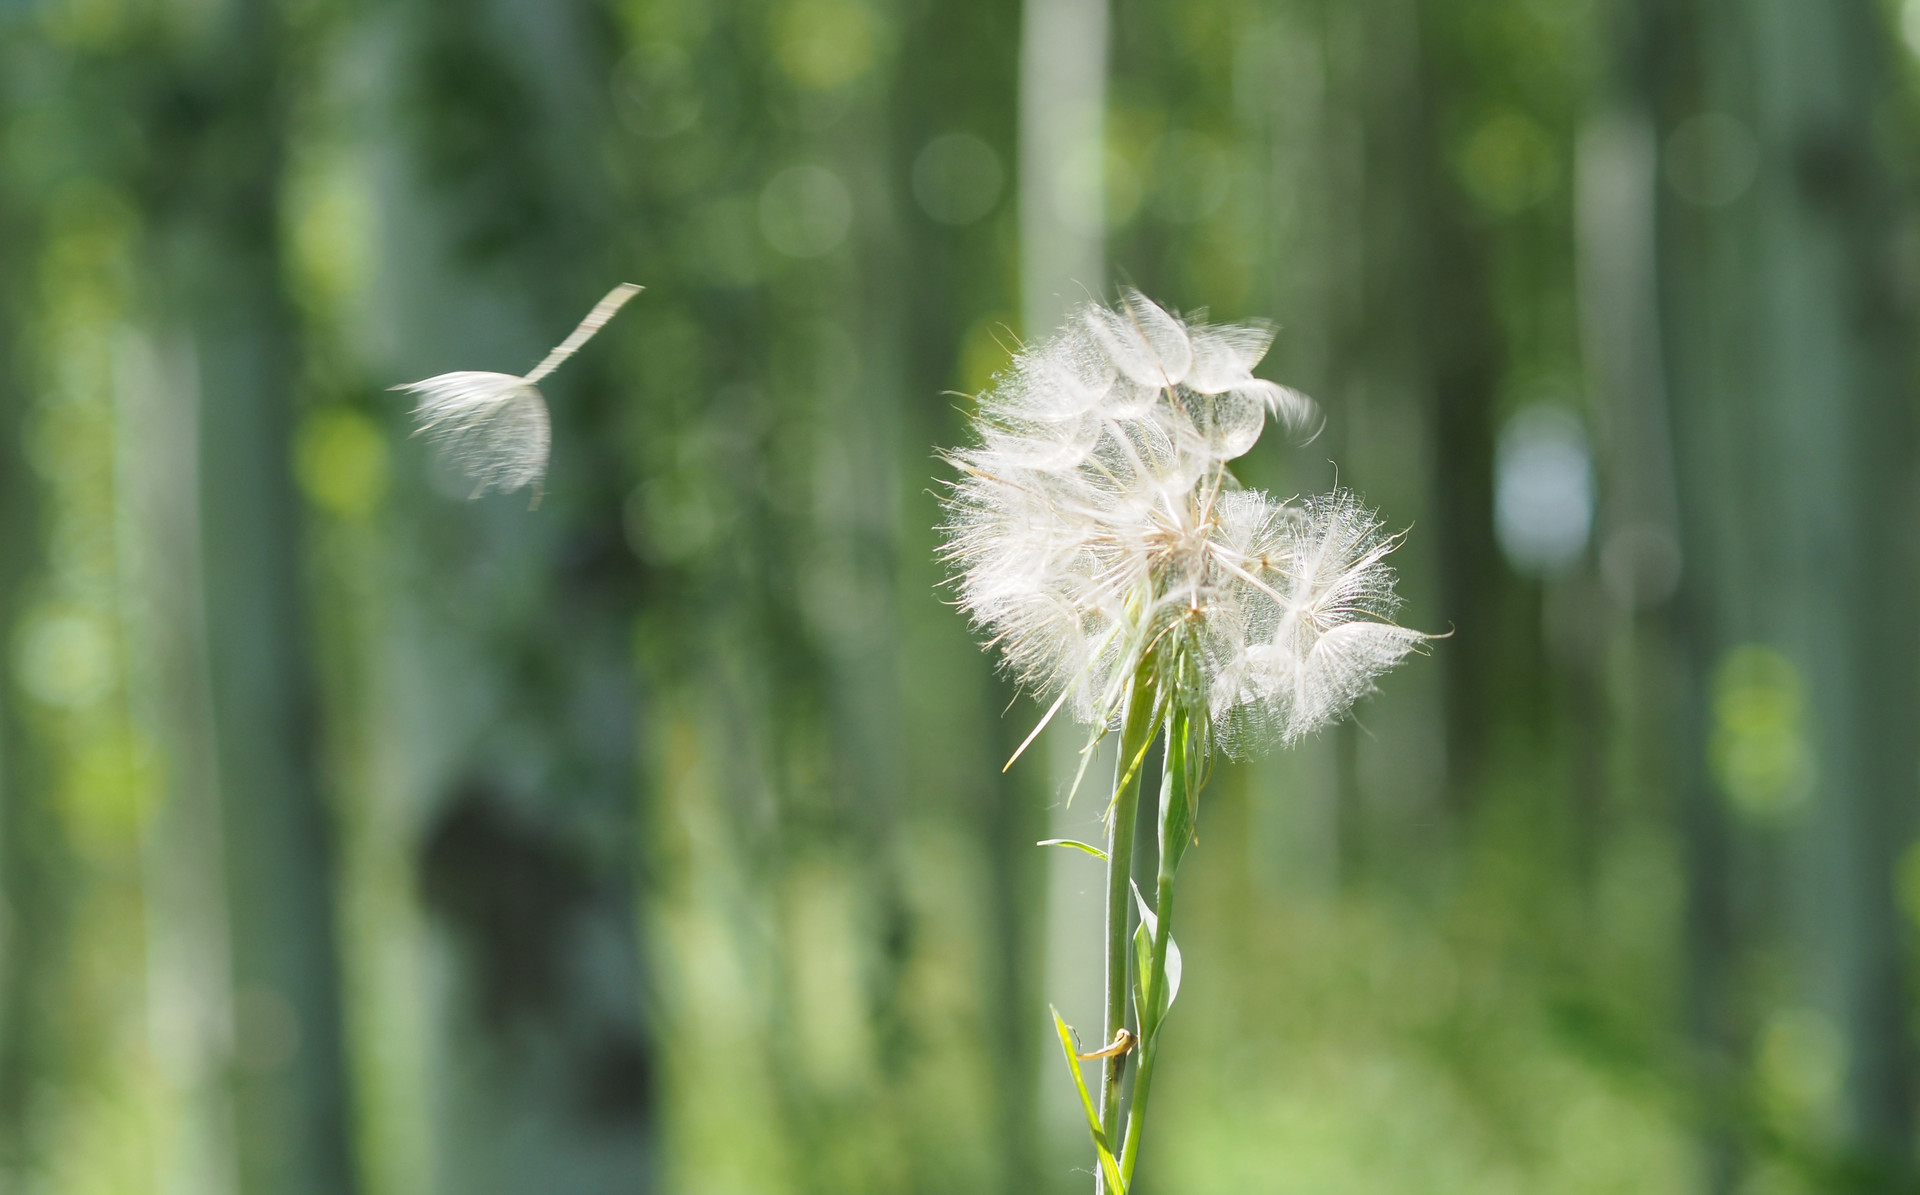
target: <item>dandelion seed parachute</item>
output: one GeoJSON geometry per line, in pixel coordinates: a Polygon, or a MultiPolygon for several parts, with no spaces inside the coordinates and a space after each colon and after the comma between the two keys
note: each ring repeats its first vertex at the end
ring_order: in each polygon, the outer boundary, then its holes
{"type": "Polygon", "coordinates": [[[1054,338],[1021,352],[978,406],[974,445],[947,454],[960,473],[946,501],[943,556],[955,570],[960,601],[1017,681],[1097,727],[1117,724],[1131,679],[1141,667],[1159,667],[1162,692],[1205,718],[1222,747],[1235,754],[1274,739],[1290,742],[1344,715],[1380,675],[1422,644],[1426,636],[1393,624],[1393,573],[1383,560],[1398,542],[1356,498],[1342,491],[1294,504],[1241,488],[1225,466],[1254,446],[1269,415],[1294,432],[1310,425],[1316,408],[1303,394],[1252,375],[1273,337],[1269,327],[1186,322],[1131,290],[1117,308],[1083,307],[1054,338]]]}
{"type": "Polygon", "coordinates": [[[551,447],[550,417],[537,383],[579,350],[642,287],[624,282],[611,290],[560,345],[525,377],[488,372],[458,371],[391,388],[419,395],[414,410],[417,434],[425,434],[439,452],[475,483],[474,498],[493,488],[505,493],[542,483],[551,447]]]}

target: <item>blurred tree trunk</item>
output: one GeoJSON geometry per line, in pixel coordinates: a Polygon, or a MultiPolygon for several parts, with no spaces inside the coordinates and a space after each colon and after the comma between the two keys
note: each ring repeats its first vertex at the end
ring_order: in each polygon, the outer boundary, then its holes
{"type": "Polygon", "coordinates": [[[1008,202],[963,229],[941,228],[914,207],[915,161],[935,134],[979,136],[1009,165],[1011,6],[712,6],[666,3],[633,13],[631,55],[615,78],[623,126],[610,152],[650,294],[634,333],[626,440],[635,486],[625,505],[627,541],[645,567],[637,649],[644,683],[650,883],[645,906],[663,966],[659,1006],[671,1184],[837,1192],[1030,1190],[1021,1107],[1036,1006],[1010,999],[1025,988],[1022,856],[1035,838],[992,757],[960,745],[995,741],[1000,695],[959,619],[936,601],[928,475],[933,445],[952,441],[956,345],[991,342],[993,319],[1010,320],[1008,202]],[[651,85],[684,61],[696,70],[691,127],[664,135],[651,85]]]}
{"type": "MultiPolygon", "coordinates": [[[[45,763],[23,710],[26,698],[17,684],[0,685],[0,1187],[22,1182],[33,1147],[31,1119],[35,1093],[55,1065],[55,1041],[45,1010],[66,909],[54,875],[57,830],[52,824],[45,763]]],[[[44,559],[37,488],[26,450],[31,385],[22,356],[8,354],[0,368],[0,628],[10,639],[20,625],[29,581],[44,559]]],[[[35,221],[16,199],[17,180],[0,185],[0,313],[0,345],[24,344],[31,299],[27,280],[34,276],[35,221]]],[[[0,108],[0,120],[15,115],[0,108]]]]}
{"type": "Polygon", "coordinates": [[[349,824],[350,1024],[358,1092],[372,1111],[360,1124],[376,1195],[545,1191],[568,1195],[654,1188],[655,1074],[635,899],[635,694],[629,635],[638,572],[621,535],[629,412],[612,364],[643,321],[647,295],[542,387],[552,411],[553,463],[537,510],[526,491],[469,502],[470,484],[407,435],[406,403],[382,388],[456,368],[524,372],[630,269],[617,239],[603,155],[618,40],[599,5],[423,0],[374,12],[347,12],[325,41],[302,152],[321,181],[367,203],[370,220],[331,229],[363,260],[365,274],[331,299],[325,324],[344,370],[325,385],[328,413],[395,443],[392,498],[384,510],[333,512],[319,566],[342,614],[329,629],[341,801],[349,824]]]}
{"type": "MultiPolygon", "coordinates": [[[[1911,1179],[1913,1080],[1901,938],[1893,895],[1894,858],[1912,830],[1920,676],[1913,620],[1914,460],[1910,425],[1912,313],[1890,270],[1902,196],[1876,121],[1894,109],[1890,37],[1878,7],[1860,0],[1824,5],[1703,0],[1676,9],[1648,9],[1649,73],[1665,147],[1660,273],[1685,556],[1684,625],[1695,675],[1692,816],[1697,984],[1706,1049],[1738,1074],[1726,1051],[1753,1045],[1751,1082],[1765,1116],[1799,1089],[1785,1057],[1830,1055],[1838,1084],[1799,1096],[1813,1139],[1786,1138],[1850,1188],[1883,1190],[1911,1179]],[[1755,1024],[1731,994],[1767,977],[1739,970],[1771,942],[1792,979],[1770,991],[1777,1013],[1755,1024]]],[[[1758,1160],[1748,1137],[1712,1179],[1724,1191],[1758,1160]]]]}
{"type": "MultiPolygon", "coordinates": [[[[1109,0],[1025,0],[1020,6],[1017,91],[1019,318],[1008,322],[1012,344],[1040,342],[1062,326],[1071,310],[1090,300],[1112,302],[1105,238],[1110,215],[1107,189],[1108,109],[1113,7],[1109,0]]],[[[1041,861],[1046,877],[1040,981],[1037,992],[1088,1042],[1101,1037],[1104,1012],[1103,897],[1097,868],[1070,852],[1050,851],[1041,861]]],[[[1111,750],[1086,768],[1085,792],[1072,806],[1063,802],[1086,743],[1084,728],[1065,715],[1054,721],[1021,764],[1022,776],[1038,775],[1037,794],[1047,812],[1046,836],[1092,842],[1105,841],[1103,814],[1112,782],[1111,750]]],[[[1040,1154],[1050,1173],[1077,1167],[1087,1152],[1084,1118],[1065,1074],[1052,1064],[1048,1024],[1037,1016],[1029,1024],[1042,1064],[1038,1070],[1040,1154]]],[[[1009,706],[1006,716],[1025,723],[1037,720],[1028,701],[1009,706]]],[[[1096,1175],[1095,1190],[1104,1190],[1104,1180],[1096,1175]]]]}
{"type": "Polygon", "coordinates": [[[307,651],[301,523],[289,470],[296,376],[293,320],[281,292],[279,187],[286,98],[280,87],[280,14],[270,3],[231,5],[181,39],[148,102],[152,156],[145,197],[152,213],[163,318],[184,336],[198,428],[198,512],[206,674],[210,681],[212,757],[219,793],[228,895],[237,1062],[234,1080],[241,1191],[341,1193],[354,1188],[340,1038],[329,823],[316,772],[317,707],[307,651]]]}
{"type": "Polygon", "coordinates": [[[1417,269],[1427,295],[1424,345],[1433,413],[1435,458],[1447,463],[1435,473],[1436,536],[1439,542],[1441,608],[1457,645],[1445,655],[1449,797],[1463,809],[1483,782],[1495,712],[1502,708],[1501,628],[1515,625],[1492,598],[1505,587],[1506,572],[1493,539],[1493,448],[1497,429],[1493,408],[1502,379],[1503,350],[1491,308],[1488,240],[1450,176],[1442,124],[1451,88],[1467,88],[1464,73],[1434,61],[1429,28],[1423,63],[1422,109],[1427,117],[1425,152],[1417,170],[1426,259],[1417,269]]]}
{"type": "Polygon", "coordinates": [[[1399,704],[1376,706],[1332,731],[1339,879],[1347,888],[1407,863],[1407,854],[1383,849],[1399,835],[1369,817],[1370,810],[1437,798],[1456,814],[1466,809],[1482,776],[1490,736],[1485,695],[1500,624],[1485,614],[1510,582],[1497,563],[1484,572],[1491,551],[1483,454],[1461,447],[1474,437],[1489,438],[1496,378],[1505,366],[1484,271],[1488,237],[1473,230],[1445,173],[1441,119],[1456,79],[1475,75],[1443,59],[1446,42],[1429,27],[1435,17],[1413,0],[1372,0],[1327,6],[1327,47],[1336,65],[1331,102],[1341,112],[1327,130],[1340,168],[1328,211],[1343,245],[1326,270],[1331,292],[1329,450],[1337,464],[1325,483],[1352,486],[1394,526],[1432,526],[1395,553],[1410,626],[1457,626],[1461,650],[1436,653],[1438,669],[1411,669],[1393,678],[1399,704]],[[1362,785],[1362,759],[1368,754],[1373,775],[1389,775],[1398,792],[1362,785]],[[1422,739],[1441,760],[1420,761],[1422,739]]]}
{"type": "MultiPolygon", "coordinates": [[[[269,5],[242,3],[163,26],[114,26],[110,32],[53,23],[7,48],[23,111],[67,130],[58,153],[18,157],[9,184],[39,203],[40,228],[32,267],[7,272],[33,282],[34,337],[12,339],[39,357],[31,419],[12,409],[7,434],[39,445],[29,456],[52,553],[35,585],[33,618],[17,624],[7,585],[9,642],[40,641],[63,625],[95,646],[91,664],[52,657],[8,689],[8,720],[16,730],[14,694],[33,698],[35,733],[8,736],[6,767],[34,774],[6,794],[10,885],[33,885],[10,956],[31,988],[11,1010],[9,1030],[31,1033],[31,1052],[7,1080],[32,1085],[34,1168],[54,1183],[208,1191],[336,1192],[353,1190],[340,1066],[326,818],[312,771],[312,697],[304,648],[300,532],[286,466],[294,378],[291,321],[279,293],[279,27],[269,5]]],[[[3,568],[21,569],[32,553],[13,544],[3,568]]],[[[8,497],[26,478],[9,468],[8,497]]]]}
{"type": "Polygon", "coordinates": [[[961,133],[981,139],[996,157],[1001,184],[977,220],[954,227],[935,220],[916,202],[900,202],[903,275],[919,283],[904,289],[904,349],[897,396],[898,521],[895,560],[901,659],[916,662],[903,690],[903,799],[914,827],[932,828],[979,862],[958,884],[925,887],[919,896],[919,936],[927,944],[967,926],[984,958],[973,1008],[918,1018],[917,1034],[933,1040],[957,1032],[985,1048],[975,1082],[987,1112],[964,1151],[986,1152],[979,1189],[1024,1192],[1044,1189],[1038,1167],[1041,1126],[1035,1123],[1036,1084],[1065,1077],[1036,1065],[1035,1042],[1043,1042],[1045,1000],[1035,947],[1044,928],[1034,911],[1043,901],[1046,855],[1031,844],[1047,835],[1046,799],[1029,775],[1015,777],[998,770],[1029,729],[1006,686],[998,682],[950,598],[935,544],[940,514],[926,480],[929,447],[961,443],[963,401],[954,394],[978,389],[1016,324],[1013,271],[1006,268],[1019,220],[1016,112],[1023,95],[1017,77],[1024,6],[1016,0],[994,0],[960,6],[931,6],[907,27],[895,88],[887,174],[912,186],[921,157],[936,150],[935,138],[961,133]]]}
{"type": "Polygon", "coordinates": [[[1539,344],[1509,343],[1513,312],[1498,310],[1495,287],[1502,256],[1517,253],[1528,224],[1515,213],[1492,219],[1483,199],[1462,185],[1462,125],[1515,102],[1501,43],[1480,40],[1480,27],[1493,18],[1475,6],[1419,5],[1417,96],[1411,98],[1423,126],[1417,136],[1404,142],[1418,233],[1410,238],[1407,295],[1417,307],[1432,423],[1434,529],[1440,614],[1453,637],[1440,655],[1444,671],[1448,797],[1462,811],[1486,785],[1501,720],[1517,707],[1542,716],[1551,703],[1515,699],[1541,676],[1538,590],[1518,582],[1501,557],[1494,535],[1494,450],[1503,403],[1525,371],[1551,365],[1539,344]]]}

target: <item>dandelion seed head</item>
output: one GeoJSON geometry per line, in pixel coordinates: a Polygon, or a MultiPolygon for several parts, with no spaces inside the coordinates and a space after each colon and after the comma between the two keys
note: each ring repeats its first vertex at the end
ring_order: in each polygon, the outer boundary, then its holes
{"type": "Polygon", "coordinates": [[[1115,725],[1132,678],[1141,667],[1155,667],[1162,692],[1208,718],[1221,745],[1236,753],[1272,740],[1292,741],[1338,718],[1426,637],[1393,624],[1393,573],[1383,560],[1396,543],[1372,512],[1344,491],[1291,504],[1239,486],[1226,465],[1252,448],[1270,416],[1294,432],[1311,425],[1315,407],[1298,391],[1252,376],[1274,334],[1264,325],[1210,325],[1177,317],[1132,290],[1117,307],[1082,307],[1054,337],[1020,352],[977,407],[974,445],[947,454],[960,473],[946,502],[943,555],[955,569],[960,601],[1016,681],[1048,699],[1063,699],[1084,723],[1115,725]]]}
{"type": "Polygon", "coordinates": [[[551,441],[550,418],[540,390],[522,377],[495,373],[464,371],[445,374],[395,388],[418,395],[414,412],[418,433],[426,436],[446,460],[476,484],[475,497],[493,488],[506,493],[541,482],[546,470],[551,441]]]}
{"type": "Polygon", "coordinates": [[[640,289],[637,285],[623,282],[609,291],[562,343],[524,377],[490,372],[458,371],[391,388],[418,395],[414,410],[417,432],[427,437],[450,463],[476,484],[472,496],[476,498],[491,489],[508,492],[531,486],[538,490],[546,471],[551,445],[551,425],[546,403],[536,384],[574,354],[640,289]]]}

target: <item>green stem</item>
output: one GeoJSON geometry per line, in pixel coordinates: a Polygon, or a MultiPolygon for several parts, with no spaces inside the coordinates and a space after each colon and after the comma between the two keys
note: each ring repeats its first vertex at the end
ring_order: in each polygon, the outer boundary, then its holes
{"type": "MultiPolygon", "coordinates": [[[[1131,867],[1142,759],[1154,733],[1154,688],[1145,666],[1137,673],[1123,722],[1113,799],[1108,814],[1105,973],[1105,1003],[1102,1046],[1109,1045],[1125,1023],[1128,986],[1130,893],[1131,867]]],[[[1106,1136],[1111,1142],[1119,1125],[1119,1088],[1127,1058],[1123,1053],[1105,1061],[1100,1089],[1100,1118],[1106,1136]]]]}
{"type": "MultiPolygon", "coordinates": [[[[1123,1180],[1130,1183],[1142,1133],[1159,1044],[1158,1033],[1160,1026],[1156,1024],[1151,1035],[1146,1037],[1140,1051],[1140,1060],[1127,1117],[1124,1144],[1119,1162],[1123,1180]]],[[[1156,1008],[1165,984],[1163,974],[1174,905],[1174,881],[1172,875],[1162,872],[1158,878],[1157,911],[1159,930],[1153,945],[1153,971],[1149,981],[1148,1008],[1156,1008]]]]}
{"type": "Polygon", "coordinates": [[[1119,1167],[1123,1182],[1130,1184],[1143,1130],[1164,1015],[1159,1011],[1167,990],[1166,967],[1174,909],[1175,874],[1192,832],[1190,783],[1192,779],[1187,758],[1189,722],[1185,714],[1177,710],[1169,720],[1162,791],[1159,830],[1160,864],[1158,869],[1155,914],[1158,926],[1152,942],[1151,963],[1141,1027],[1140,1060],[1128,1113],[1119,1167]]]}

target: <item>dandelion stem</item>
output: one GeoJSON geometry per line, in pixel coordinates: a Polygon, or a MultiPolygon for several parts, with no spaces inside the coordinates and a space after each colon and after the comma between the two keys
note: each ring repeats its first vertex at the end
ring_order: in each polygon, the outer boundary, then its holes
{"type": "MultiPolygon", "coordinates": [[[[1125,1025],[1128,984],[1131,865],[1142,761],[1155,729],[1155,694],[1149,668],[1143,663],[1136,672],[1123,723],[1114,793],[1108,816],[1105,972],[1105,1005],[1102,1045],[1110,1043],[1125,1025]]],[[[1125,1053],[1107,1059],[1102,1069],[1100,1093],[1101,1122],[1108,1139],[1112,1141],[1119,1126],[1120,1083],[1126,1063],[1125,1053]]]]}
{"type": "Polygon", "coordinates": [[[1188,757],[1189,721],[1184,711],[1176,710],[1169,720],[1162,787],[1156,909],[1157,930],[1153,939],[1145,1005],[1140,1011],[1140,1059],[1126,1121],[1126,1130],[1119,1166],[1123,1181],[1129,1185],[1139,1148],[1165,1011],[1162,1001],[1168,1001],[1167,961],[1174,910],[1175,873],[1192,831],[1192,786],[1194,770],[1188,757]]]}
{"type": "MultiPolygon", "coordinates": [[[[1146,1115],[1147,1105],[1159,1043],[1157,1024],[1151,1036],[1145,1034],[1139,1051],[1140,1060],[1126,1122],[1125,1139],[1119,1164],[1123,1180],[1130,1184],[1146,1115]]],[[[1174,878],[1163,871],[1158,877],[1157,896],[1159,931],[1153,943],[1153,973],[1150,979],[1149,1007],[1153,1007],[1165,989],[1164,968],[1174,905],[1174,878]]]]}

